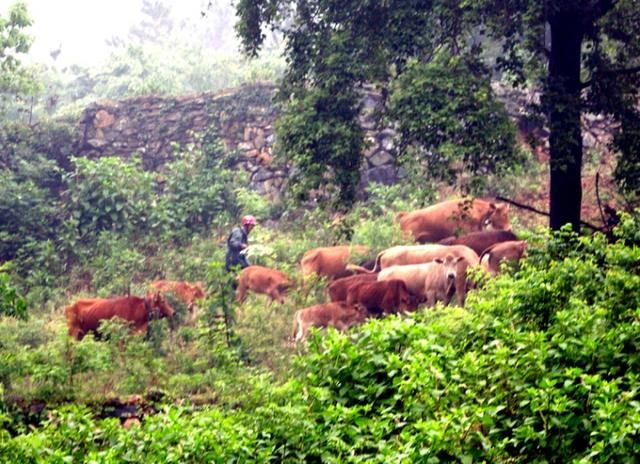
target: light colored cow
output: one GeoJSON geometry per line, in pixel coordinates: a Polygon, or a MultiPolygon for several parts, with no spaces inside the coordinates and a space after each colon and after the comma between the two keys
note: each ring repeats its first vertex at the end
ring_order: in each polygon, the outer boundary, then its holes
{"type": "Polygon", "coordinates": [[[445,305],[449,303],[454,293],[457,295],[460,306],[464,306],[467,291],[466,272],[467,266],[464,262],[464,258],[447,255],[443,258],[438,258],[431,262],[427,263],[392,266],[381,271],[378,275],[378,280],[398,279],[404,281],[409,291],[414,294],[425,299],[428,306],[433,306],[436,301],[443,301],[445,305]]]}
{"type": "Polygon", "coordinates": [[[519,241],[508,241],[495,244],[483,252],[481,259],[481,266],[494,277],[500,270],[500,263],[507,261],[518,261],[524,256],[527,246],[527,242],[523,240],[519,241]]]}

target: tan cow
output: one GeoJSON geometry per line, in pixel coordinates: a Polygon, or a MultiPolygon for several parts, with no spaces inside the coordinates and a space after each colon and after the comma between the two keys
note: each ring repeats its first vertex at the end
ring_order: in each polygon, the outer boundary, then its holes
{"type": "Polygon", "coordinates": [[[464,259],[467,266],[474,266],[479,264],[479,257],[473,250],[466,246],[462,245],[452,245],[429,244],[425,245],[405,245],[391,247],[379,253],[376,258],[375,264],[372,270],[368,270],[360,266],[349,264],[347,269],[363,273],[373,273],[392,266],[397,265],[417,264],[430,262],[436,259],[443,259],[448,255],[465,258],[464,259]]]}
{"type": "Polygon", "coordinates": [[[343,302],[333,302],[331,303],[319,304],[303,309],[297,311],[294,316],[294,321],[292,337],[293,341],[297,343],[305,340],[311,327],[326,328],[330,326],[335,328],[340,331],[346,330],[352,326],[363,322],[367,319],[368,313],[365,308],[350,306],[343,302]]]}
{"type": "Polygon", "coordinates": [[[154,292],[167,293],[174,293],[176,297],[186,305],[188,310],[191,314],[190,321],[188,322],[193,323],[197,318],[197,309],[196,305],[197,301],[205,298],[205,294],[201,282],[192,283],[180,281],[160,280],[152,282],[149,286],[148,296],[149,298],[154,292]]]}
{"type": "Polygon", "coordinates": [[[495,244],[483,252],[481,259],[481,266],[494,277],[500,270],[500,263],[506,261],[518,261],[523,257],[527,247],[527,242],[523,240],[519,241],[508,241],[495,244]]]}
{"type": "Polygon", "coordinates": [[[445,201],[426,208],[409,212],[402,212],[397,215],[401,230],[411,234],[422,243],[438,241],[461,232],[465,233],[482,230],[490,226],[495,229],[510,229],[510,223],[508,215],[509,204],[496,203],[492,201],[474,198],[464,198],[445,201]]]}
{"type": "Polygon", "coordinates": [[[324,247],[311,249],[304,254],[301,260],[301,266],[303,278],[313,274],[332,279],[344,273],[346,269],[346,265],[353,254],[362,254],[367,253],[368,247],[360,245],[348,246],[350,245],[341,245],[343,246],[324,247]]]}
{"type": "Polygon", "coordinates": [[[270,303],[276,300],[284,304],[284,296],[287,290],[293,286],[293,284],[286,274],[278,270],[267,268],[262,266],[252,265],[243,269],[237,277],[238,285],[236,296],[237,301],[241,304],[245,301],[247,289],[254,292],[268,295],[271,298],[270,303]]]}
{"type": "Polygon", "coordinates": [[[383,269],[378,275],[378,281],[385,280],[398,279],[404,281],[409,291],[415,295],[424,298],[430,306],[434,305],[436,300],[442,300],[447,305],[455,292],[457,296],[459,305],[463,307],[466,297],[467,287],[466,270],[468,266],[464,258],[446,254],[443,258],[438,257],[432,262],[418,264],[396,265],[383,269]]]}

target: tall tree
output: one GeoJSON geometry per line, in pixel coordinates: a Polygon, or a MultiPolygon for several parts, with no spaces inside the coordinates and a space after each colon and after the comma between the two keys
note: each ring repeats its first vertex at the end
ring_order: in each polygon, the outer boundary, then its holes
{"type": "Polygon", "coordinates": [[[34,88],[33,80],[27,71],[21,64],[20,55],[29,52],[32,40],[25,30],[31,23],[25,3],[17,2],[10,7],[6,18],[0,15],[0,115],[4,114],[9,101],[16,98],[34,88]]]}
{"type": "Polygon", "coordinates": [[[264,40],[266,28],[281,30],[287,41],[286,53],[289,67],[282,86],[285,96],[295,98],[306,90],[321,87],[336,78],[329,67],[326,51],[331,38],[344,37],[344,47],[358,78],[387,84],[402,75],[409,60],[428,62],[440,54],[480,56],[483,43],[477,36],[491,38],[501,44],[503,55],[496,61],[496,66],[520,83],[536,82],[543,90],[542,108],[550,133],[550,225],[554,230],[569,222],[578,231],[580,223],[582,151],[581,114],[587,111],[607,114],[620,121],[622,129],[615,142],[621,153],[617,176],[627,188],[640,187],[640,180],[635,169],[640,165],[636,135],[640,133],[637,105],[640,80],[640,2],[636,0],[426,0],[240,0],[237,5],[239,21],[236,27],[248,55],[257,55],[264,40]]]}

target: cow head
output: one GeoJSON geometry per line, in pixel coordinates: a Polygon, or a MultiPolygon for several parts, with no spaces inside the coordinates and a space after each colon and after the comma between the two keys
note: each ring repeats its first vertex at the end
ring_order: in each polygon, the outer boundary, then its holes
{"type": "Polygon", "coordinates": [[[508,214],[509,208],[509,204],[499,203],[489,203],[489,209],[482,221],[482,228],[488,228],[490,225],[493,229],[506,230],[510,230],[511,228],[510,222],[508,214]]]}
{"type": "Polygon", "coordinates": [[[396,289],[399,299],[399,309],[403,312],[410,311],[416,308],[418,304],[415,304],[414,299],[408,289],[405,282],[399,279],[396,284],[396,289]]]}
{"type": "Polygon", "coordinates": [[[446,294],[452,294],[455,290],[455,285],[457,273],[457,265],[464,257],[454,257],[453,255],[447,254],[444,259],[440,258],[436,258],[434,261],[439,264],[443,265],[443,271],[445,275],[446,285],[446,294]]]}
{"type": "Polygon", "coordinates": [[[148,296],[146,298],[150,307],[150,310],[152,314],[154,313],[159,315],[159,317],[172,317],[175,315],[175,311],[161,295],[159,292],[150,297],[148,296]]]}

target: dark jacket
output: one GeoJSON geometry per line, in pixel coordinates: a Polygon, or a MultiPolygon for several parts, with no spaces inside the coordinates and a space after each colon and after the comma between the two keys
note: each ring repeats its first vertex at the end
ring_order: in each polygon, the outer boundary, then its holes
{"type": "Polygon", "coordinates": [[[225,267],[228,271],[233,267],[238,265],[242,268],[248,267],[250,264],[245,255],[240,253],[244,247],[248,246],[248,236],[243,227],[234,227],[229,236],[227,242],[227,252],[225,262],[225,267]]]}

